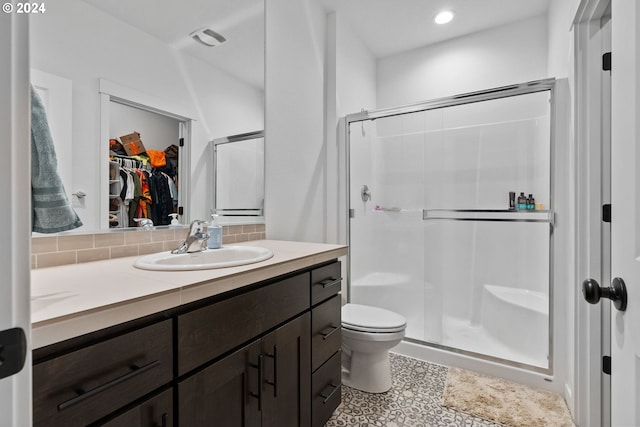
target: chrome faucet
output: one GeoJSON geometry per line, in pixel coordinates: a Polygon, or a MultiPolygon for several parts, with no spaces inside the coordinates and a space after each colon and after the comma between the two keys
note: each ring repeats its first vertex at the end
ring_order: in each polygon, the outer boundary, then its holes
{"type": "Polygon", "coordinates": [[[177,248],[171,251],[172,254],[178,254],[198,252],[206,249],[208,234],[204,232],[205,222],[201,220],[196,220],[191,222],[187,236],[184,242],[177,248]]]}

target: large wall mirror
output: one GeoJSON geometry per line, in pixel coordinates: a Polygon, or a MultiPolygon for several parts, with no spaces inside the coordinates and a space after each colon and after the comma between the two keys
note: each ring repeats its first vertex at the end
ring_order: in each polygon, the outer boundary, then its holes
{"type": "Polygon", "coordinates": [[[211,190],[214,178],[210,140],[264,129],[264,0],[237,1],[233,0],[137,0],[133,2],[107,2],[99,0],[57,0],[44,14],[32,16],[30,22],[30,42],[32,82],[45,101],[62,177],[69,199],[85,225],[76,232],[92,232],[108,229],[109,207],[109,139],[139,131],[144,147],[162,150],[174,140],[178,147],[183,132],[187,134],[188,147],[180,147],[179,155],[188,158],[179,174],[184,212],[180,219],[184,223],[196,218],[207,219],[216,200],[211,190]],[[167,129],[153,124],[153,115],[160,119],[168,118],[167,129]]]}

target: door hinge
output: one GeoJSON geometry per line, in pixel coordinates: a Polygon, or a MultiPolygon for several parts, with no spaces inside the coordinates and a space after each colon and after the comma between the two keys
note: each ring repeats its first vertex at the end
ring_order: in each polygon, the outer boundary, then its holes
{"type": "Polygon", "coordinates": [[[603,373],[610,375],[611,375],[611,357],[609,356],[603,356],[602,363],[602,369],[603,373]]]}
{"type": "Polygon", "coordinates": [[[611,52],[607,52],[602,55],[602,70],[605,71],[611,71],[611,52]]]}
{"type": "Polygon", "coordinates": [[[184,138],[179,138],[179,146],[182,147],[184,146],[184,138]]]}
{"type": "Polygon", "coordinates": [[[178,209],[178,213],[179,215],[183,215],[184,210],[183,206],[179,206],[178,209]]]}
{"type": "Polygon", "coordinates": [[[349,218],[355,218],[355,209],[351,209],[353,208],[349,209],[349,218]]]}
{"type": "Polygon", "coordinates": [[[605,222],[610,223],[611,221],[611,204],[604,204],[602,207],[602,221],[605,222]]]}

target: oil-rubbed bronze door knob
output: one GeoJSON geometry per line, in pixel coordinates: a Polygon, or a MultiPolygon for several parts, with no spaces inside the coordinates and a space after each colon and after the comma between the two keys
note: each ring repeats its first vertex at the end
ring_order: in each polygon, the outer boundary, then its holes
{"type": "Polygon", "coordinates": [[[582,292],[586,301],[591,304],[597,304],[600,300],[602,298],[610,299],[613,303],[615,308],[620,311],[625,311],[627,304],[627,296],[626,287],[622,278],[614,278],[610,287],[605,288],[600,286],[596,280],[592,279],[586,279],[582,284],[582,292]]]}

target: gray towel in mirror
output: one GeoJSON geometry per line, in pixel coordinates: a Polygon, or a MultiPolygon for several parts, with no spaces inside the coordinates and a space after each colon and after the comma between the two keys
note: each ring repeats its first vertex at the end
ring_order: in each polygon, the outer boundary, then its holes
{"type": "Polygon", "coordinates": [[[52,233],[74,229],[82,226],[82,222],[70,204],[57,169],[57,159],[45,109],[40,98],[32,86],[31,91],[31,167],[32,201],[32,230],[41,233],[52,233]]]}

